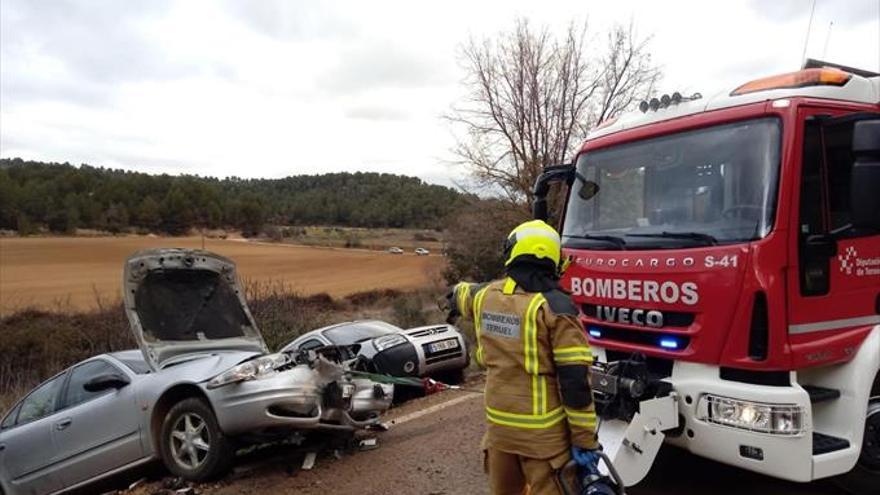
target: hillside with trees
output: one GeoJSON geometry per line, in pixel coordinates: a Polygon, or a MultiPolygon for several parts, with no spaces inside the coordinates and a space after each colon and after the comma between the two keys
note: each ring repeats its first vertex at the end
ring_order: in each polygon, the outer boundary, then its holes
{"type": "Polygon", "coordinates": [[[56,233],[73,233],[78,228],[118,232],[131,230],[181,235],[193,228],[239,228],[247,235],[258,233],[265,224],[414,228],[442,228],[444,221],[463,201],[463,195],[450,188],[426,183],[415,177],[374,173],[341,173],[295,176],[278,179],[253,179],[158,175],[88,166],[27,161],[16,158],[0,160],[0,227],[28,235],[43,226],[56,233]]]}

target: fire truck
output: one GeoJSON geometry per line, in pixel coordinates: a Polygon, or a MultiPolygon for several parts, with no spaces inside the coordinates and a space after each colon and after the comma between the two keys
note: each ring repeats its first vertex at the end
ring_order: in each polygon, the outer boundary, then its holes
{"type": "Polygon", "coordinates": [[[534,216],[547,219],[551,183],[562,182],[567,191],[560,229],[564,251],[570,262],[562,283],[578,306],[595,355],[592,382],[601,418],[600,442],[614,444],[612,458],[628,486],[646,475],[661,444],[672,444],[703,457],[783,479],[805,482],[832,477],[853,494],[880,494],[880,74],[811,60],[800,71],[754,80],[711,97],[675,94],[643,102],[638,110],[591,131],[571,164],[548,167],[535,183],[534,216]],[[608,433],[615,421],[623,426],[608,433]]]}

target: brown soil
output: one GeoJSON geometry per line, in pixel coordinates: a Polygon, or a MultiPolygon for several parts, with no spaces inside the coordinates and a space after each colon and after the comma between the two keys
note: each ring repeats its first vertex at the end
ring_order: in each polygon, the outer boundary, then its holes
{"type": "MultiPolygon", "coordinates": [[[[62,237],[0,238],[0,314],[6,314],[18,308],[36,306],[52,309],[68,307],[83,309],[96,307],[96,294],[106,302],[118,300],[124,259],[137,250],[158,247],[178,247],[201,248],[201,237],[172,238],[131,236],[94,238],[62,237]]],[[[247,242],[240,240],[205,239],[205,248],[231,258],[238,263],[240,276],[247,280],[282,282],[303,295],[322,293],[338,296],[380,288],[411,289],[429,285],[442,268],[443,258],[438,256],[393,255],[363,250],[324,248],[247,242]]]]}

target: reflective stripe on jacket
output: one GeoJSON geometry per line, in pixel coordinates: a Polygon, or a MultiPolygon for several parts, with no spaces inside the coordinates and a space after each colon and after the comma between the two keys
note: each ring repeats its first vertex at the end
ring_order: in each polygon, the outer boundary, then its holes
{"type": "MultiPolygon", "coordinates": [[[[555,314],[544,294],[524,292],[510,278],[483,286],[461,282],[455,288],[455,301],[461,314],[473,322],[477,341],[476,361],[487,370],[485,406],[489,426],[486,440],[489,447],[534,458],[547,458],[565,451],[573,444],[585,448],[596,448],[596,416],[592,401],[584,408],[564,407],[560,393],[556,370],[562,366],[589,366],[593,361],[585,331],[576,316],[555,314]]],[[[588,383],[584,383],[585,390],[589,393],[588,383]]]]}

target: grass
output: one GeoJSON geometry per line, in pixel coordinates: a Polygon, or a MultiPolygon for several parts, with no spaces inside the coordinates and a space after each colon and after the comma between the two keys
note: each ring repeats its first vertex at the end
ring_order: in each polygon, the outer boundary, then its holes
{"type": "MultiPolygon", "coordinates": [[[[0,418],[23,395],[39,383],[79,361],[101,353],[137,348],[120,302],[99,301],[95,310],[83,311],[61,305],[50,310],[25,309],[0,318],[0,397],[0,418]]],[[[434,290],[403,292],[388,289],[358,293],[336,299],[324,294],[301,296],[284,283],[264,282],[250,282],[245,287],[250,309],[268,346],[274,351],[303,333],[336,322],[373,318],[382,319],[406,328],[441,321],[445,318],[435,302],[440,295],[434,290]]]]}

